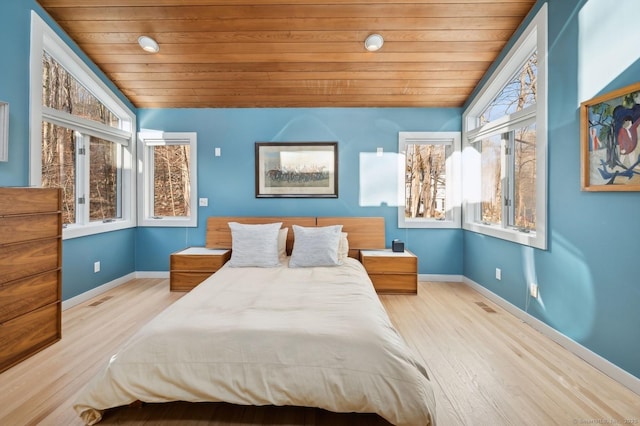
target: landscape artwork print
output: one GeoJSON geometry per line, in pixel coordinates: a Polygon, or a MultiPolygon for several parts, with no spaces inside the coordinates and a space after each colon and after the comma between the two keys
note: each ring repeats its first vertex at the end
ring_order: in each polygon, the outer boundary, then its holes
{"type": "Polygon", "coordinates": [[[256,142],[255,147],[256,168],[255,172],[256,182],[256,197],[327,198],[338,198],[338,173],[337,142],[291,142],[287,143],[275,142],[256,142]]]}
{"type": "Polygon", "coordinates": [[[640,191],[640,145],[638,141],[640,137],[640,82],[581,103],[580,109],[581,123],[582,185],[582,190],[589,191],[640,191]]]}

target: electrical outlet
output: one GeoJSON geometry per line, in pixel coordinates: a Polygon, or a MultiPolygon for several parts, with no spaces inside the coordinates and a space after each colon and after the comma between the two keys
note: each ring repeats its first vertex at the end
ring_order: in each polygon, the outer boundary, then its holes
{"type": "Polygon", "coordinates": [[[101,265],[100,261],[96,261],[95,263],[94,261],[94,273],[100,272],[101,265]]]}
{"type": "Polygon", "coordinates": [[[530,283],[530,296],[537,299],[538,297],[539,292],[538,291],[538,285],[535,283],[530,283]]]}
{"type": "Polygon", "coordinates": [[[501,280],[501,270],[500,268],[496,268],[495,272],[495,276],[496,280],[501,280]]]}
{"type": "Polygon", "coordinates": [[[208,198],[199,198],[199,206],[203,207],[207,207],[208,205],[208,198]]]}

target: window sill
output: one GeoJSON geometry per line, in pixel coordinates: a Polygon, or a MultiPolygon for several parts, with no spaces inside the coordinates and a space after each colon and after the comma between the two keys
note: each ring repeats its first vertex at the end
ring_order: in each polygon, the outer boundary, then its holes
{"type": "Polygon", "coordinates": [[[149,218],[141,219],[138,226],[143,227],[197,227],[197,217],[184,218],[168,217],[163,217],[161,218],[149,218]]]}
{"type": "Polygon", "coordinates": [[[466,222],[463,228],[466,230],[493,237],[519,244],[545,250],[547,249],[546,240],[543,233],[532,230],[527,232],[516,229],[511,229],[503,228],[499,225],[495,224],[472,223],[466,222]]]}
{"type": "Polygon", "coordinates": [[[424,219],[406,219],[402,217],[399,217],[398,224],[398,228],[422,229],[460,229],[461,227],[460,223],[453,220],[446,220],[424,219]]]}
{"type": "Polygon", "coordinates": [[[106,223],[100,222],[96,222],[85,225],[69,225],[63,228],[63,240],[64,240],[93,235],[108,232],[136,227],[134,222],[126,220],[114,220],[116,221],[106,223]]]}

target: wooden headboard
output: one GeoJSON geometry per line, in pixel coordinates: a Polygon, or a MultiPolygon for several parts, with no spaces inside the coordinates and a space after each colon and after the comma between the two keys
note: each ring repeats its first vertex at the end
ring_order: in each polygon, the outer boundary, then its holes
{"type": "Polygon", "coordinates": [[[262,224],[282,222],[282,227],[288,227],[289,231],[287,235],[287,252],[290,253],[293,245],[293,234],[291,226],[295,224],[300,226],[315,227],[316,223],[315,217],[209,217],[207,222],[206,243],[206,248],[232,248],[232,238],[230,229],[228,225],[229,222],[236,222],[244,224],[262,224]]]}
{"type": "Polygon", "coordinates": [[[241,217],[209,217],[207,221],[206,242],[206,248],[232,248],[232,242],[231,233],[227,222],[235,222],[247,224],[260,224],[282,222],[282,227],[288,227],[287,250],[289,254],[293,246],[293,237],[292,224],[309,227],[334,225],[339,224],[343,225],[343,232],[348,233],[349,249],[349,256],[357,258],[361,249],[385,249],[385,230],[384,217],[254,217],[239,216],[241,217]]]}

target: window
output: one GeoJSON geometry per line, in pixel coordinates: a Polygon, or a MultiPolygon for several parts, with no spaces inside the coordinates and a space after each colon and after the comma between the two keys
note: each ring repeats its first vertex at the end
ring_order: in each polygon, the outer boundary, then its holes
{"type": "Polygon", "coordinates": [[[538,13],[473,101],[463,115],[463,133],[464,147],[463,166],[465,171],[463,205],[465,220],[463,225],[466,229],[546,250],[546,174],[547,152],[546,129],[546,5],[543,5],[538,13]]]}
{"type": "Polygon", "coordinates": [[[196,167],[197,137],[196,133],[190,132],[183,133],[153,132],[149,131],[139,133],[139,150],[142,154],[142,179],[140,179],[140,194],[144,194],[139,198],[139,224],[143,226],[197,226],[197,178],[196,167]]]}
{"type": "Polygon", "coordinates": [[[134,226],[133,214],[134,198],[132,167],[135,144],[132,143],[135,116],[69,47],[32,11],[31,74],[31,127],[40,131],[31,133],[30,183],[35,186],[63,188],[63,238],[69,238],[120,229],[134,226]]]}
{"type": "Polygon", "coordinates": [[[456,132],[399,132],[399,152],[404,158],[403,175],[401,179],[404,183],[404,202],[398,209],[398,227],[403,228],[453,228],[460,227],[461,220],[460,207],[460,185],[459,172],[460,134],[456,132]]]}

